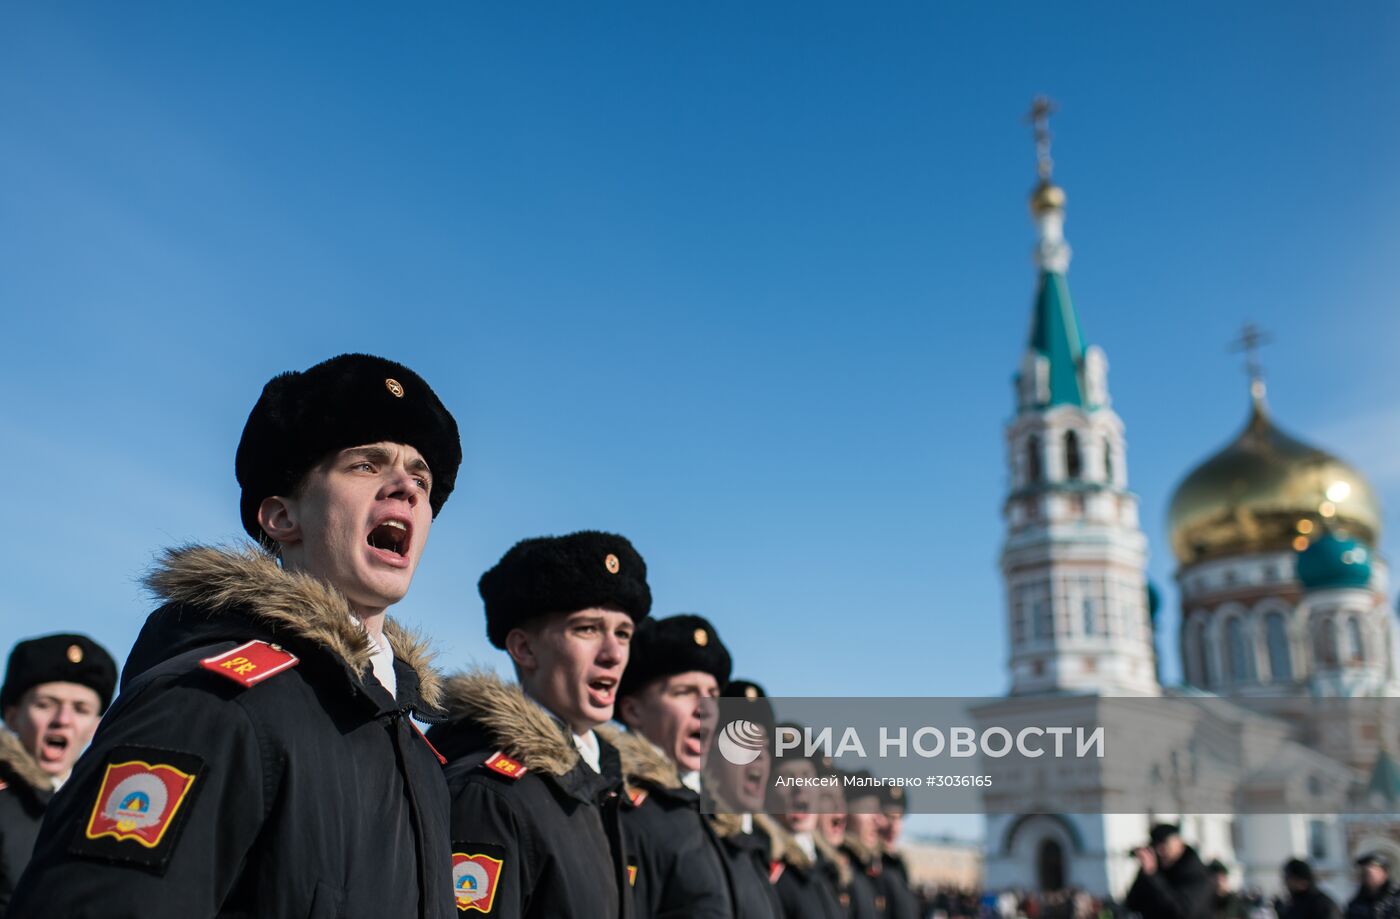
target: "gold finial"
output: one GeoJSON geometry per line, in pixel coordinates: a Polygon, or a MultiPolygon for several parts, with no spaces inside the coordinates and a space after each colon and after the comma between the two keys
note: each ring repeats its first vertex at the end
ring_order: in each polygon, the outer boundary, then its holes
{"type": "Polygon", "coordinates": [[[1049,116],[1059,110],[1058,106],[1054,101],[1043,95],[1039,95],[1033,101],[1032,105],[1025,118],[1026,122],[1032,125],[1037,155],[1038,173],[1043,183],[1049,183],[1053,170],[1053,161],[1050,154],[1052,136],[1048,127],[1049,116]]]}
{"type": "Polygon", "coordinates": [[[1246,371],[1250,380],[1250,395],[1256,409],[1262,412],[1264,408],[1265,387],[1263,370],[1258,354],[1260,348],[1272,342],[1272,335],[1252,322],[1246,321],[1241,330],[1240,337],[1230,344],[1230,352],[1235,353],[1244,352],[1246,356],[1246,371]]]}

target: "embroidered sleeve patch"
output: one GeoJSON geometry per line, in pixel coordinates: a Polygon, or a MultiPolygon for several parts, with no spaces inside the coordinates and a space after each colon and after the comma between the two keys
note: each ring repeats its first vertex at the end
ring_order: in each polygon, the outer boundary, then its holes
{"type": "Polygon", "coordinates": [[[252,640],[225,653],[201,660],[200,665],[205,669],[226,677],[249,688],[276,674],[296,666],[299,662],[299,658],[278,645],[256,640],[252,640]]]}
{"type": "Polygon", "coordinates": [[[510,778],[518,780],[529,770],[518,761],[506,756],[500,752],[495,752],[483,763],[485,767],[510,778]]]}
{"type": "Polygon", "coordinates": [[[505,854],[503,847],[486,844],[458,844],[453,845],[452,862],[452,879],[455,902],[460,914],[473,911],[489,914],[493,911],[505,854]]]}
{"type": "Polygon", "coordinates": [[[139,865],[163,874],[191,810],[193,800],[205,771],[204,761],[190,753],[142,747],[125,746],[113,748],[106,756],[103,775],[90,815],[76,835],[70,848],[74,853],[110,861],[139,865]]]}

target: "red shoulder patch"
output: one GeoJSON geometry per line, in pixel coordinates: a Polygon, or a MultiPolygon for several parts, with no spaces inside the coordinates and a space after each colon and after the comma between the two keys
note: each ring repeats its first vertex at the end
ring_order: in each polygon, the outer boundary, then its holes
{"type": "Polygon", "coordinates": [[[246,687],[250,687],[297,665],[300,658],[277,645],[257,640],[252,640],[220,655],[201,660],[200,664],[203,668],[237,682],[246,687]]]}
{"type": "Polygon", "coordinates": [[[769,880],[771,884],[776,884],[784,872],[785,868],[785,863],[779,860],[775,860],[770,863],[769,880]]]}
{"type": "Polygon", "coordinates": [[[520,779],[529,770],[523,764],[509,757],[498,751],[493,754],[482,764],[487,768],[500,774],[515,780],[520,779]]]}
{"type": "Polygon", "coordinates": [[[634,808],[640,806],[646,799],[648,795],[647,791],[643,789],[633,789],[628,795],[630,802],[634,808]]]}

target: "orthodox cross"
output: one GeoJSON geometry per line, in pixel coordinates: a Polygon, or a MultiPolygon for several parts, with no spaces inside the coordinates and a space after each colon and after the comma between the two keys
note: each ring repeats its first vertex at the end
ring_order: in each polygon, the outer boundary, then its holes
{"type": "Polygon", "coordinates": [[[1234,353],[1244,352],[1246,356],[1246,369],[1252,384],[1263,379],[1263,369],[1258,356],[1259,349],[1263,346],[1271,343],[1273,339],[1272,335],[1252,322],[1246,322],[1241,329],[1240,337],[1230,344],[1230,351],[1234,353]]]}
{"type": "Polygon", "coordinates": [[[1058,110],[1057,103],[1042,95],[1035,98],[1031,107],[1025,118],[1026,122],[1032,125],[1037,154],[1038,170],[1041,179],[1049,181],[1053,167],[1053,162],[1050,155],[1051,137],[1048,124],[1049,116],[1058,110]]]}

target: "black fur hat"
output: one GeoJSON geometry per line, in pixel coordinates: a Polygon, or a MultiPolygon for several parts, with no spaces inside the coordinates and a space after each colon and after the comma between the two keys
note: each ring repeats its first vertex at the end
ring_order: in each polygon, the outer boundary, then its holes
{"type": "Polygon", "coordinates": [[[59,633],[20,641],[14,647],[8,659],[3,685],[0,689],[0,710],[17,704],[27,690],[42,683],[65,682],[87,686],[96,692],[100,700],[100,712],[104,712],[110,703],[117,682],[117,667],[111,655],[91,638],[80,634],[59,633]]]}
{"type": "Polygon", "coordinates": [[[240,509],[244,530],[257,541],[267,542],[256,517],[261,501],[270,496],[291,494],[308,471],[334,451],[383,440],[412,446],[421,453],[433,477],[429,501],[434,518],[452,492],[462,455],[456,422],[426,382],[409,368],[387,359],[363,354],[342,354],[301,372],[291,371],[277,375],[266,384],[245,425],[236,455],[235,473],[242,490],[240,509]]]}
{"type": "Polygon", "coordinates": [[[652,602],[644,560],[624,536],[596,531],[582,531],[564,536],[528,538],[514,545],[496,565],[480,577],[479,592],[485,604],[488,637],[493,645],[504,650],[508,632],[541,615],[595,608],[617,609],[639,622],[648,616],[652,602]]]}
{"type": "Polygon", "coordinates": [[[741,702],[722,704],[721,715],[728,718],[742,718],[760,725],[771,742],[776,725],[775,713],[762,686],[752,681],[741,679],[728,681],[721,689],[721,697],[728,699],[745,700],[741,702]]]}
{"type": "Polygon", "coordinates": [[[902,786],[894,784],[881,784],[878,789],[880,797],[880,806],[883,811],[898,810],[902,815],[908,812],[908,802],[906,789],[902,786]]]}
{"type": "Polygon", "coordinates": [[[618,691],[619,698],[641,690],[651,680],[685,672],[700,671],[713,675],[721,688],[728,683],[732,667],[731,656],[708,621],[701,616],[690,614],[681,614],[663,619],[646,620],[639,625],[632,639],[628,665],[623,674],[618,691]]]}

